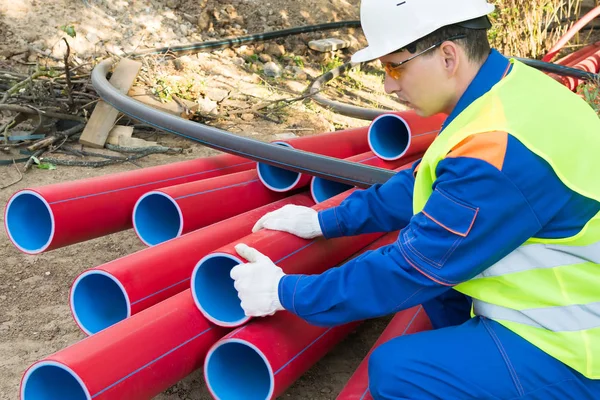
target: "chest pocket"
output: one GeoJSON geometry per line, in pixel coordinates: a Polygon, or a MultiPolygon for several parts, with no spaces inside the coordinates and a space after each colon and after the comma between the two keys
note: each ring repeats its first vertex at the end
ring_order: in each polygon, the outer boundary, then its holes
{"type": "Polygon", "coordinates": [[[403,232],[402,242],[412,261],[422,266],[429,266],[437,269],[441,269],[467,236],[473,227],[478,213],[478,209],[454,198],[440,189],[436,189],[429,198],[422,212],[414,216],[409,226],[403,232]]]}

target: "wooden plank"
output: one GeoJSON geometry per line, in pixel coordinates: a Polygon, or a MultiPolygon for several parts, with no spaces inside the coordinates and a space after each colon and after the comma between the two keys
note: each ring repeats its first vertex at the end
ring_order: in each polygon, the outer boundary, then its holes
{"type": "Polygon", "coordinates": [[[173,115],[181,117],[181,118],[190,119],[199,108],[199,104],[185,99],[181,99],[181,104],[175,101],[161,102],[152,95],[147,92],[145,88],[136,86],[130,89],[128,95],[134,99],[159,110],[164,111],[173,115]],[[185,107],[182,106],[183,103],[185,107]]]}
{"type": "MultiPolygon", "coordinates": [[[[84,145],[96,148],[103,148],[108,136],[116,121],[119,111],[107,103],[100,101],[96,106],[80,138],[79,142],[84,145]]],[[[135,81],[142,64],[139,62],[123,58],[118,63],[109,81],[112,85],[122,93],[126,94],[135,81]]]]}

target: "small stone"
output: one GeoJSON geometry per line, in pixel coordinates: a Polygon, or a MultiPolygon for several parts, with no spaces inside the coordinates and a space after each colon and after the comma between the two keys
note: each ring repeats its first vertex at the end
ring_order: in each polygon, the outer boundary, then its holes
{"type": "Polygon", "coordinates": [[[235,57],[232,61],[233,64],[236,65],[241,66],[245,64],[245,62],[243,58],[239,57],[235,57]]]}
{"type": "Polygon", "coordinates": [[[203,31],[209,28],[211,21],[211,17],[209,11],[210,10],[204,10],[198,18],[198,22],[197,22],[199,30],[203,31]]]}
{"type": "Polygon", "coordinates": [[[250,113],[245,113],[241,115],[240,118],[245,121],[250,121],[254,119],[254,114],[250,113]]]}
{"type": "Polygon", "coordinates": [[[267,63],[272,61],[272,59],[270,55],[263,53],[259,55],[259,60],[264,63],[267,63]]]}
{"type": "Polygon", "coordinates": [[[321,390],[321,393],[331,393],[331,389],[327,387],[323,387],[321,390]]]}
{"type": "Polygon", "coordinates": [[[199,105],[199,110],[201,113],[208,114],[216,114],[218,113],[217,109],[218,105],[216,102],[211,100],[207,98],[200,98],[196,101],[199,105]]]}
{"type": "Polygon", "coordinates": [[[182,24],[180,26],[180,30],[183,36],[187,36],[189,31],[188,32],[188,27],[186,25],[182,24]]]}
{"type": "Polygon", "coordinates": [[[280,77],[282,73],[281,67],[277,64],[273,62],[269,62],[264,65],[263,71],[266,76],[273,77],[280,77]]]}
{"type": "Polygon", "coordinates": [[[45,274],[47,276],[49,276],[51,274],[50,271],[46,271],[45,274]]]}
{"type": "Polygon", "coordinates": [[[204,90],[205,96],[205,97],[216,102],[220,102],[224,100],[228,95],[230,93],[226,90],[217,88],[208,88],[204,90]]]}
{"type": "Polygon", "coordinates": [[[280,57],[286,54],[284,46],[273,43],[269,43],[266,47],[265,51],[266,53],[276,57],[280,57]]]}
{"type": "Polygon", "coordinates": [[[307,74],[302,68],[295,66],[291,68],[292,69],[296,78],[301,80],[305,80],[308,78],[307,74]]]}
{"type": "Polygon", "coordinates": [[[226,57],[231,57],[231,58],[236,56],[235,52],[231,48],[227,48],[222,51],[222,55],[226,57]]]}

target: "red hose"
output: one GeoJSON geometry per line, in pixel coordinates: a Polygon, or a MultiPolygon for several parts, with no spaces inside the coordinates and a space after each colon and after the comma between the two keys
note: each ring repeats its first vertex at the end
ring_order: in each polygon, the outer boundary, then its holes
{"type": "Polygon", "coordinates": [[[574,36],[578,32],[586,25],[600,14],[600,5],[591,10],[586,14],[571,27],[558,41],[549,51],[541,60],[545,62],[550,62],[560,51],[574,36]]]}
{"type": "Polygon", "coordinates": [[[284,198],[286,194],[270,191],[259,181],[256,169],[244,171],[215,178],[166,187],[146,193],[136,202],[133,213],[133,223],[134,229],[139,238],[147,245],[155,245],[222,220],[284,198]]]}
{"type": "Polygon", "coordinates": [[[368,361],[370,356],[375,349],[382,344],[394,338],[401,336],[431,329],[431,324],[422,306],[418,306],[398,312],[390,322],[356,370],[338,396],[336,400],[372,400],[371,396],[368,392],[369,383],[368,376],[368,361]]]}
{"type": "Polygon", "coordinates": [[[12,196],[5,209],[5,227],[12,243],[21,251],[28,254],[35,254],[110,234],[131,228],[131,215],[135,202],[145,192],[165,186],[200,180],[254,168],[254,163],[240,157],[225,154],[218,156],[193,160],[138,170],[27,189],[19,191],[12,196]]]}
{"type": "MultiPolygon", "coordinates": [[[[279,140],[273,143],[290,147],[296,149],[331,157],[338,158],[345,158],[368,151],[367,132],[367,127],[357,128],[289,139],[279,140]]],[[[259,178],[263,184],[271,190],[281,192],[291,191],[306,186],[309,182],[312,176],[306,174],[302,174],[261,163],[257,163],[257,170],[259,174],[259,178]]]]}
{"type": "MultiPolygon", "coordinates": [[[[334,266],[383,235],[383,232],[331,239],[321,237],[314,240],[307,240],[281,231],[261,230],[240,239],[238,239],[203,258],[194,269],[190,283],[196,305],[211,322],[228,327],[237,327],[249,321],[250,317],[245,316],[231,278],[230,271],[234,266],[243,262],[233,247],[238,243],[244,243],[266,255],[285,272],[289,274],[297,273],[316,274],[334,266]]],[[[314,206],[314,210],[323,210],[337,205],[349,195],[349,191],[314,206]]]]}
{"type": "Polygon", "coordinates": [[[41,399],[58,400],[112,400],[117,399],[146,400],[154,397],[202,366],[207,350],[228,331],[209,324],[194,305],[189,289],[109,328],[76,343],[35,363],[27,370],[22,378],[20,396],[21,400],[37,400],[41,399]]]}
{"type": "MultiPolygon", "coordinates": [[[[204,367],[204,375],[207,386],[213,397],[221,400],[246,399],[273,399],[279,396],[306,371],[318,361],[357,326],[359,322],[352,323],[330,328],[317,327],[286,311],[281,311],[270,317],[256,319],[228,334],[212,346],[207,355],[204,367]]],[[[386,235],[354,254],[353,258],[366,251],[376,249],[394,242],[398,233],[394,232],[386,235]]]]}
{"type": "Polygon", "coordinates": [[[93,334],[142,311],[190,287],[189,280],[197,261],[214,250],[250,233],[255,222],[266,213],[277,209],[286,204],[310,206],[315,205],[308,193],[295,195],[206,227],[161,244],[137,252],[85,271],[75,279],[70,292],[70,305],[72,314],[80,329],[87,334],[93,334]]]}
{"type": "MultiPolygon", "coordinates": [[[[598,46],[592,54],[588,55],[585,59],[580,61],[572,67],[582,70],[589,72],[598,73],[600,70],[600,48],[598,46]]],[[[571,90],[574,91],[578,88],[580,84],[585,83],[583,80],[568,76],[561,78],[561,82],[571,90]]]]}

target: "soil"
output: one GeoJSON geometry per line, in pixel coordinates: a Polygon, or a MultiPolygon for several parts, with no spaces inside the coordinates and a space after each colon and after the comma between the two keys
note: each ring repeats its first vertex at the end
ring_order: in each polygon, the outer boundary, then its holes
{"type": "MultiPolygon", "coordinates": [[[[162,46],[197,42],[318,23],[358,19],[358,0],[305,0],[301,2],[242,0],[159,1],[155,0],[114,1],[100,0],[0,0],[0,70],[31,74],[37,66],[61,65],[66,48],[63,38],[68,39],[73,65],[98,62],[107,56],[162,46]],[[73,25],[75,37],[68,36],[61,26],[73,25]]],[[[259,140],[271,141],[281,137],[309,135],[366,125],[367,121],[341,116],[309,100],[291,102],[283,107],[262,112],[228,113],[256,106],[264,102],[301,96],[308,85],[323,72],[348,60],[349,55],[365,42],[360,30],[344,29],[295,36],[280,40],[181,57],[157,56],[146,58],[135,86],[158,89],[173,88],[180,97],[199,104],[204,117],[198,121],[259,140]],[[343,37],[351,43],[350,48],[332,53],[319,53],[306,47],[309,40],[326,37],[343,37]],[[270,78],[264,72],[271,60],[284,72],[281,77],[270,78]]],[[[68,299],[70,284],[81,271],[145,248],[133,232],[129,230],[33,256],[23,254],[12,245],[5,234],[0,236],[0,400],[18,398],[20,380],[26,368],[34,362],[84,338],[70,314],[68,299]]],[[[21,189],[103,175],[211,155],[218,152],[178,136],[146,129],[135,129],[134,137],[155,141],[160,145],[181,148],[183,153],[175,155],[154,154],[132,163],[124,163],[98,168],[59,166],[51,171],[33,168],[22,174],[23,164],[0,166],[0,187],[10,186],[0,190],[0,203],[6,204],[12,194],[21,189]]],[[[282,397],[293,399],[334,399],[382,331],[388,319],[383,318],[366,322],[299,379],[282,397]]],[[[350,78],[329,86],[324,95],[357,105],[390,109],[403,109],[393,98],[382,93],[382,75],[378,70],[350,72],[350,78]]],[[[158,396],[159,400],[210,399],[199,370],[158,396]]],[[[0,153],[0,159],[20,158],[17,147],[0,153]]],[[[13,114],[0,112],[0,126],[13,114]]],[[[70,155],[51,154],[56,158],[75,159],[70,155]]],[[[104,148],[104,154],[115,154],[104,148]]]]}

